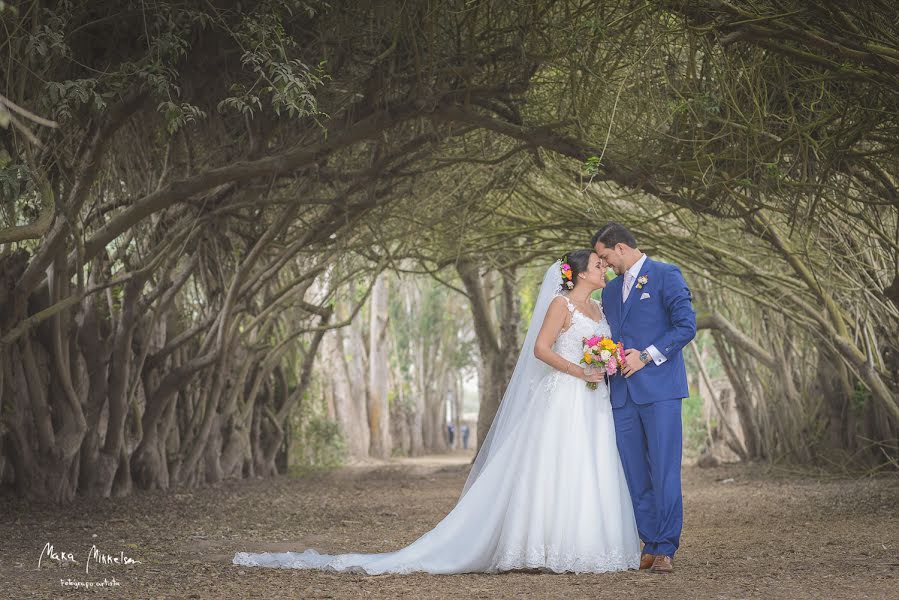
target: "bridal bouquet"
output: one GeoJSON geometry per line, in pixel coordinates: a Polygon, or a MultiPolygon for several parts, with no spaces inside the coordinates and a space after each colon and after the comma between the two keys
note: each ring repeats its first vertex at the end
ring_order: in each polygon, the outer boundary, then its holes
{"type": "MultiPolygon", "coordinates": [[[[615,374],[618,370],[619,365],[625,361],[623,343],[616,343],[609,338],[602,336],[594,336],[590,338],[583,338],[583,357],[580,363],[586,366],[588,373],[595,369],[599,369],[610,375],[615,374]]],[[[592,390],[597,389],[597,382],[587,382],[587,387],[592,390]]]]}

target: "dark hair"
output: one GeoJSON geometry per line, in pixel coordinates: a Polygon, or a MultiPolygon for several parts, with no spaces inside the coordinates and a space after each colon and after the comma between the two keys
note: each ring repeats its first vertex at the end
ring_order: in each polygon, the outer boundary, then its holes
{"type": "MultiPolygon", "coordinates": [[[[571,280],[572,284],[576,283],[576,279],[579,273],[585,272],[588,268],[590,255],[596,251],[589,249],[579,249],[574,251],[564,254],[561,260],[563,264],[568,264],[571,268],[571,280]]],[[[569,280],[560,274],[561,283],[563,291],[568,289],[565,284],[569,280]]]]}
{"type": "Polygon", "coordinates": [[[591,240],[591,246],[595,247],[598,242],[602,242],[604,246],[611,248],[619,243],[623,243],[633,248],[637,248],[637,242],[635,237],[627,228],[620,224],[615,222],[608,222],[599,229],[594,235],[591,240]]]}

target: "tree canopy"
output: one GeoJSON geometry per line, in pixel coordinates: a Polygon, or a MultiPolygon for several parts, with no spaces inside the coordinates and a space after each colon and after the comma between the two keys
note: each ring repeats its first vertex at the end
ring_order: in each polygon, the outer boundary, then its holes
{"type": "Polygon", "coordinates": [[[485,434],[518,346],[517,332],[499,325],[519,322],[521,270],[586,244],[597,226],[612,219],[632,227],[646,252],[682,266],[693,289],[701,328],[709,331],[734,390],[745,441],[735,449],[746,458],[810,458],[820,444],[895,462],[899,424],[899,94],[899,23],[892,5],[874,0],[848,10],[840,3],[679,1],[409,2],[113,2],[0,4],[3,87],[0,91],[0,382],[2,454],[14,465],[7,476],[26,495],[64,500],[78,492],[102,495],[274,472],[289,415],[309,391],[326,332],[354,321],[380,272],[425,273],[468,297],[480,354],[481,434],[485,434]]]}

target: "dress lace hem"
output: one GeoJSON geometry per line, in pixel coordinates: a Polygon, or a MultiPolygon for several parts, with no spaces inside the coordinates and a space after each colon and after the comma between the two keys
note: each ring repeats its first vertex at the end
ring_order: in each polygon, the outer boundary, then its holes
{"type": "MultiPolygon", "coordinates": [[[[499,553],[490,567],[477,569],[471,572],[492,573],[520,569],[537,569],[550,572],[597,573],[635,569],[639,569],[640,553],[609,552],[590,554],[577,554],[543,546],[521,550],[515,550],[499,553]]],[[[324,555],[310,549],[300,553],[291,552],[277,553],[257,553],[237,552],[232,561],[235,565],[281,568],[319,569],[323,571],[375,575],[385,573],[407,574],[430,571],[420,563],[395,564],[385,570],[373,566],[367,567],[352,563],[352,555],[324,555]]]]}

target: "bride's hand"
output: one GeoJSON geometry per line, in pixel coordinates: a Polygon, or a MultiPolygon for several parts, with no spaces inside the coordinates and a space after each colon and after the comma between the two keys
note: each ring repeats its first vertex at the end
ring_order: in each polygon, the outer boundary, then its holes
{"type": "Polygon", "coordinates": [[[604,379],[604,373],[602,370],[594,369],[588,373],[586,367],[581,369],[581,379],[588,382],[602,382],[604,379]]]}

